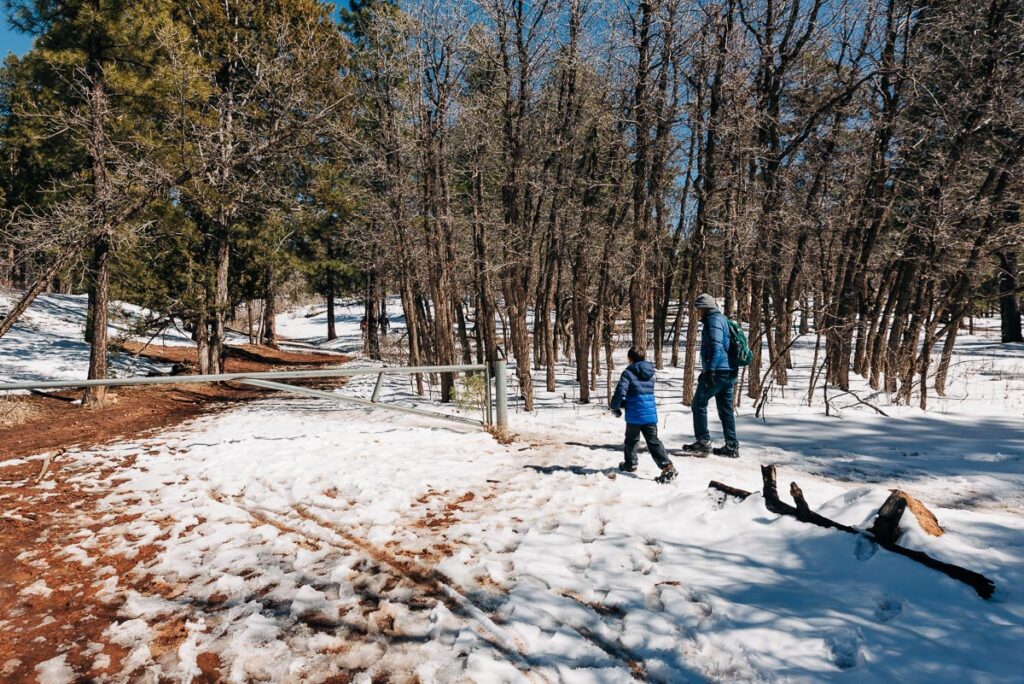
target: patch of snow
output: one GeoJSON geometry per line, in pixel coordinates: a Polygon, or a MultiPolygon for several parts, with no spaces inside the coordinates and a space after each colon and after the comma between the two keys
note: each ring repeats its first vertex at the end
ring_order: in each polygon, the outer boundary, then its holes
{"type": "Polygon", "coordinates": [[[53,591],[46,583],[44,579],[39,579],[30,585],[22,589],[19,593],[22,595],[43,596],[49,596],[53,591]]]}
{"type": "Polygon", "coordinates": [[[66,655],[61,655],[40,663],[36,665],[35,670],[39,684],[67,684],[75,680],[74,670],[66,663],[66,655]]]}
{"type": "Polygon", "coordinates": [[[85,550],[79,546],[71,544],[63,548],[63,554],[84,567],[92,567],[95,563],[95,559],[89,556],[85,550]]]}

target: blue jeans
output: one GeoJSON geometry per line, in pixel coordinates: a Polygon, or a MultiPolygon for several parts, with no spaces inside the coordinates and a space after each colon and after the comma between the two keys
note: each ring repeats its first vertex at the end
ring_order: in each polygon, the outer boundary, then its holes
{"type": "Polygon", "coordinates": [[[725,445],[730,448],[738,448],[739,444],[736,436],[735,417],[733,406],[733,394],[737,378],[733,371],[711,371],[701,373],[698,380],[697,387],[691,406],[695,436],[698,441],[711,442],[711,436],[708,428],[707,409],[710,399],[714,397],[725,438],[725,445]]]}

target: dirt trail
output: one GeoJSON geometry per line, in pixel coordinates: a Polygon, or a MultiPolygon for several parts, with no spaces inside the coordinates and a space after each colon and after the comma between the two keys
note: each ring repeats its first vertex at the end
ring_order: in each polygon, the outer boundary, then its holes
{"type": "MultiPolygon", "coordinates": [[[[28,417],[23,422],[0,428],[0,480],[4,479],[2,460],[75,446],[86,447],[173,426],[189,419],[235,402],[264,397],[269,391],[235,384],[219,383],[172,386],[161,385],[112,388],[108,394],[110,402],[100,407],[88,408],[70,402],[81,397],[78,391],[60,392],[45,396],[33,396],[20,399],[26,405],[28,417]]],[[[253,372],[339,364],[349,360],[345,356],[290,352],[246,345],[229,348],[225,372],[253,372]]],[[[196,353],[191,347],[150,345],[143,350],[143,345],[127,344],[125,349],[159,362],[188,364],[196,353]]]]}
{"type": "MultiPolygon", "coordinates": [[[[126,438],[137,438],[239,402],[265,397],[269,391],[222,383],[207,385],[130,387],[114,389],[110,403],[93,409],[70,403],[78,392],[21,398],[30,407],[21,423],[0,428],[0,682],[35,682],[35,665],[61,655],[84,682],[120,673],[127,652],[102,634],[116,619],[119,606],[103,593],[107,577],[117,575],[121,588],[143,581],[144,574],[131,572],[156,554],[156,544],[146,544],[131,559],[109,551],[99,561],[84,567],[70,558],[67,550],[81,534],[98,534],[107,525],[127,521],[118,513],[97,505],[119,481],[118,470],[132,465],[134,457],[96,467],[61,456],[61,449],[92,446],[126,438]],[[41,483],[37,483],[44,459],[23,457],[57,451],[41,483]],[[63,654],[56,651],[61,643],[67,647],[63,654]]],[[[297,353],[248,346],[229,349],[227,372],[248,372],[344,363],[344,356],[297,353]]],[[[186,347],[148,346],[141,355],[168,363],[185,363],[195,351],[186,347]]],[[[170,649],[182,625],[169,624],[159,627],[156,648],[165,641],[170,649]]],[[[217,680],[213,654],[200,654],[201,680],[217,680]]],[[[148,581],[137,589],[146,595],[171,590],[148,581]]]]}

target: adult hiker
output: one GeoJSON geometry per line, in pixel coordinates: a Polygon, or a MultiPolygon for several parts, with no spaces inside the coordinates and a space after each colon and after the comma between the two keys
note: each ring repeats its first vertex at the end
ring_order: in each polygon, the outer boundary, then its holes
{"type": "Polygon", "coordinates": [[[667,483],[676,477],[677,471],[668,459],[665,448],[658,437],[655,392],[655,370],[652,364],[645,360],[645,352],[631,347],[627,353],[630,364],[622,373],[609,406],[616,417],[622,417],[621,406],[625,407],[626,430],[624,447],[625,459],[618,467],[622,472],[635,472],[638,466],[637,450],[642,433],[651,456],[662,472],[655,478],[658,483],[667,483]]]}
{"type": "Polygon", "coordinates": [[[701,316],[702,326],[700,353],[702,369],[691,404],[695,442],[684,446],[683,451],[692,454],[704,456],[710,453],[721,456],[734,458],[739,456],[739,445],[736,433],[733,394],[738,375],[738,366],[732,348],[729,320],[721,312],[712,296],[705,293],[699,295],[693,305],[701,316]],[[724,434],[725,442],[723,447],[713,448],[708,427],[707,408],[711,398],[715,399],[718,414],[724,434]]]}

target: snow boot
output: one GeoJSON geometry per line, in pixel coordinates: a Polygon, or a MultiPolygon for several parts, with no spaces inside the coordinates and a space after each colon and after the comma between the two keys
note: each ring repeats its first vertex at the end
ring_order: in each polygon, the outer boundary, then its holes
{"type": "Polygon", "coordinates": [[[637,465],[632,465],[626,462],[621,462],[618,466],[618,471],[630,473],[637,471],[637,465]]]}
{"type": "Polygon", "coordinates": [[[730,458],[739,458],[739,450],[738,446],[736,447],[723,446],[714,448],[711,452],[715,455],[730,458]]]}
{"type": "Polygon", "coordinates": [[[663,469],[662,469],[660,474],[655,479],[656,482],[660,484],[665,484],[675,479],[678,474],[676,469],[670,464],[663,469]]]}
{"type": "Polygon", "coordinates": [[[702,441],[698,441],[693,443],[684,445],[682,448],[682,452],[691,455],[701,457],[705,457],[712,451],[712,446],[710,442],[702,441]]]}

